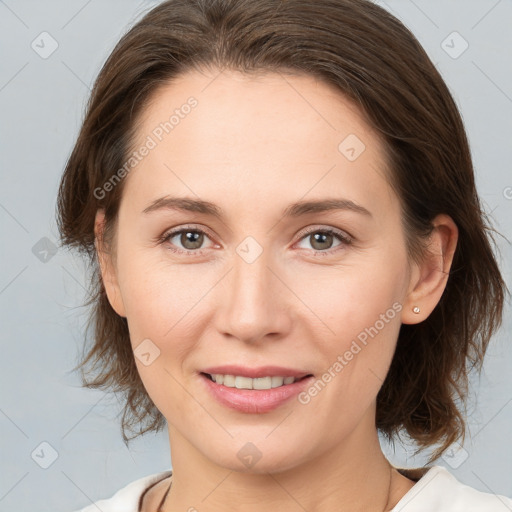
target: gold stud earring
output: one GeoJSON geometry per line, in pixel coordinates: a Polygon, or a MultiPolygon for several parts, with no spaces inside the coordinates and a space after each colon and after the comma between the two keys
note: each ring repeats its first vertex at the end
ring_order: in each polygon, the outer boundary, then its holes
{"type": "Polygon", "coordinates": [[[414,306],[416,307],[413,307],[412,311],[416,314],[419,314],[420,312],[420,308],[418,306],[414,306]]]}

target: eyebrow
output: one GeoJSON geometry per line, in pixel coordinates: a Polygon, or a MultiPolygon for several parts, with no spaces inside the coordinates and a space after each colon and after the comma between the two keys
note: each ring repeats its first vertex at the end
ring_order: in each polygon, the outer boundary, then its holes
{"type": "MultiPolygon", "coordinates": [[[[292,204],[285,208],[282,213],[282,217],[297,217],[313,213],[317,213],[334,210],[346,210],[372,217],[371,212],[364,207],[350,200],[346,199],[337,198],[335,199],[329,199],[309,201],[300,201],[292,204]]],[[[152,202],[141,212],[145,214],[160,210],[172,210],[194,212],[211,216],[219,219],[223,218],[223,210],[213,203],[203,200],[166,196],[157,199],[152,202]]]]}

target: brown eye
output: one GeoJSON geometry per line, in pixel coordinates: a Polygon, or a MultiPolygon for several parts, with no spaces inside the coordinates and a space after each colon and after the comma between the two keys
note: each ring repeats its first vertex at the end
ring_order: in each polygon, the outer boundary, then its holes
{"type": "Polygon", "coordinates": [[[183,247],[188,250],[194,250],[200,248],[203,242],[204,238],[204,234],[197,231],[186,230],[181,232],[179,240],[183,247]]]}
{"type": "Polygon", "coordinates": [[[177,229],[164,234],[160,241],[163,244],[168,244],[170,249],[174,252],[189,254],[201,254],[201,250],[206,238],[209,238],[207,234],[200,229],[194,228],[180,228],[182,229],[177,229]]]}
{"type": "Polygon", "coordinates": [[[330,228],[328,229],[322,229],[316,228],[308,231],[301,239],[301,241],[306,240],[314,251],[321,252],[335,252],[337,247],[348,245],[351,241],[349,237],[342,232],[330,228]],[[332,245],[336,239],[340,242],[336,245],[332,245]],[[329,250],[334,247],[333,251],[329,250]]]}
{"type": "Polygon", "coordinates": [[[320,250],[327,249],[331,248],[334,240],[334,236],[330,234],[326,233],[316,233],[312,235],[309,235],[312,247],[316,250],[320,250]]]}

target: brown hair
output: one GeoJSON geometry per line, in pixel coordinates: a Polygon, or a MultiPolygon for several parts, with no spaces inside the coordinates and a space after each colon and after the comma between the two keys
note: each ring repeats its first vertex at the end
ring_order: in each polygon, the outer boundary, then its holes
{"type": "Polygon", "coordinates": [[[94,327],[94,342],[78,367],[82,369],[83,384],[92,388],[102,387],[125,394],[122,431],[125,442],[147,431],[162,429],[166,421],[146,392],[135,365],[126,319],[117,315],[109,303],[100,277],[94,241],[94,221],[97,208],[105,208],[107,239],[115,223],[124,181],[98,199],[96,192],[123,166],[132,151],[138,117],[157,88],[188,70],[204,68],[229,68],[245,72],[292,72],[311,75],[336,88],[359,107],[361,113],[385,143],[392,184],[401,201],[408,252],[413,260],[421,259],[434,216],[441,213],[449,214],[459,229],[459,239],[447,285],[438,305],[426,320],[416,325],[402,325],[390,370],[377,397],[376,427],[390,440],[404,432],[422,448],[440,444],[431,461],[465,433],[464,417],[456,402],[465,405],[468,388],[468,373],[471,368],[480,369],[489,340],[501,323],[504,296],[507,291],[491,247],[492,230],[477,195],[469,147],[461,117],[446,85],[414,35],[398,20],[382,8],[366,0],[168,0],[153,9],[121,38],[103,67],[92,90],[82,127],[61,179],[58,201],[58,221],[62,243],[78,249],[90,258],[92,279],[88,304],[93,306],[88,327],[94,327]],[[128,439],[127,429],[137,434],[128,439]]]}

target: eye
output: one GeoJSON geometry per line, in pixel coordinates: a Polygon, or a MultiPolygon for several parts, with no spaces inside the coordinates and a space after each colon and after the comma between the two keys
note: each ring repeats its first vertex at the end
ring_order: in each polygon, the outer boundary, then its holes
{"type": "Polygon", "coordinates": [[[159,241],[161,243],[169,243],[169,249],[177,253],[181,253],[198,255],[202,253],[200,249],[204,242],[205,238],[209,238],[206,232],[196,227],[184,227],[166,232],[159,241]],[[180,244],[184,248],[182,249],[178,248],[180,244]]]}
{"type": "Polygon", "coordinates": [[[336,252],[342,249],[340,246],[345,246],[350,244],[352,240],[347,234],[338,230],[331,228],[322,228],[314,227],[308,229],[305,234],[301,237],[301,241],[308,239],[314,251],[323,253],[328,252],[336,252]],[[340,248],[339,249],[331,250],[334,239],[338,239],[340,243],[334,247],[340,248]]]}
{"type": "MultiPolygon", "coordinates": [[[[204,244],[205,238],[210,239],[209,235],[203,230],[196,227],[182,227],[167,232],[159,239],[159,243],[168,244],[170,250],[179,254],[198,255],[203,254],[201,248],[204,244]]],[[[302,234],[301,241],[309,239],[314,251],[318,253],[329,253],[336,252],[352,242],[351,237],[343,232],[332,228],[326,228],[312,227],[302,234]],[[339,241],[334,250],[331,250],[333,242],[336,238],[339,241]]]]}

